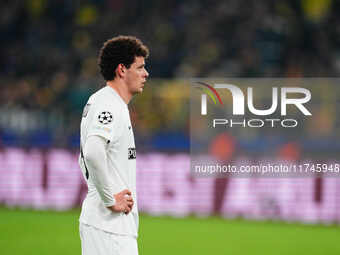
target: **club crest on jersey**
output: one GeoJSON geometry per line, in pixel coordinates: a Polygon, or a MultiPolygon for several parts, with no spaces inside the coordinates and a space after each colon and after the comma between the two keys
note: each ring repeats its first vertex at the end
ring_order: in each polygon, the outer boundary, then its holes
{"type": "Polygon", "coordinates": [[[128,148],[128,157],[129,161],[131,159],[136,159],[136,149],[134,148],[128,148]]]}
{"type": "Polygon", "coordinates": [[[111,123],[113,119],[113,115],[109,112],[107,111],[103,111],[105,112],[101,112],[98,116],[98,121],[103,124],[105,124],[103,125],[107,124],[111,123]]]}

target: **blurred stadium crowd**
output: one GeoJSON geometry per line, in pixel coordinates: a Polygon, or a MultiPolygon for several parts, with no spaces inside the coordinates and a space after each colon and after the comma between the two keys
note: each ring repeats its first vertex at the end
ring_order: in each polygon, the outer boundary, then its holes
{"type": "Polygon", "coordinates": [[[1,86],[0,101],[0,141],[3,146],[54,147],[78,147],[79,139],[78,133],[81,111],[89,95],[104,84],[99,75],[96,62],[97,53],[104,41],[117,34],[133,34],[142,39],[152,51],[147,66],[152,78],[167,78],[160,80],[151,80],[144,96],[133,101],[131,114],[135,121],[137,143],[143,144],[142,148],[149,150],[185,151],[189,149],[187,91],[185,81],[178,78],[201,77],[292,77],[340,76],[340,2],[333,0],[307,0],[247,1],[243,0],[213,1],[147,1],[99,0],[77,1],[55,0],[13,0],[1,2],[0,15],[1,46],[0,55],[0,82],[1,86]]]}

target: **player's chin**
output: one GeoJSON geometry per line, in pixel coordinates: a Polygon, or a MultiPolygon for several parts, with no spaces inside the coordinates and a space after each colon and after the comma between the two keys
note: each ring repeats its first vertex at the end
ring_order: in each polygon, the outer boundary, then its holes
{"type": "Polygon", "coordinates": [[[139,94],[143,92],[143,88],[141,88],[143,87],[139,88],[135,90],[134,91],[133,93],[134,95],[139,94]]]}

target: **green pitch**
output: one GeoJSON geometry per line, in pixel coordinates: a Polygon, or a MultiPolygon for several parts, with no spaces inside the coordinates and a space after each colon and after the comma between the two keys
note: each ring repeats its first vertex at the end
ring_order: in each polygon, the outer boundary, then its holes
{"type": "MultiPolygon", "coordinates": [[[[164,217],[154,217],[143,215],[140,219],[140,228],[139,249],[141,255],[150,255],[211,254],[252,255],[256,254],[263,255],[273,254],[296,255],[306,254],[311,255],[325,254],[330,255],[340,254],[340,227],[336,226],[305,225],[268,222],[259,222],[240,220],[227,220],[213,217],[207,218],[196,218],[192,217],[179,219],[164,217]]],[[[78,220],[79,210],[64,212],[46,212],[0,208],[0,255],[41,255],[52,255],[56,254],[71,255],[80,254],[80,243],[78,231],[78,220]]]]}

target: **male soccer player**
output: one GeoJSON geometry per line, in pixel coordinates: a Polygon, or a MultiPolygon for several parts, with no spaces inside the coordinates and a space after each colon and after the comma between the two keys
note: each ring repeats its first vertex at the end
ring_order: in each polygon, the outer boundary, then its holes
{"type": "Polygon", "coordinates": [[[106,41],[100,51],[98,62],[102,76],[106,81],[106,86],[95,93],[90,97],[84,109],[81,124],[81,151],[79,159],[79,163],[88,186],[88,193],[83,203],[80,218],[80,235],[83,255],[107,255],[111,254],[130,255],[138,254],[137,242],[138,222],[138,213],[136,201],[136,153],[132,128],[127,105],[134,95],[142,92],[149,73],[145,70],[145,60],[148,56],[150,50],[138,39],[131,36],[119,36],[106,41]]]}

